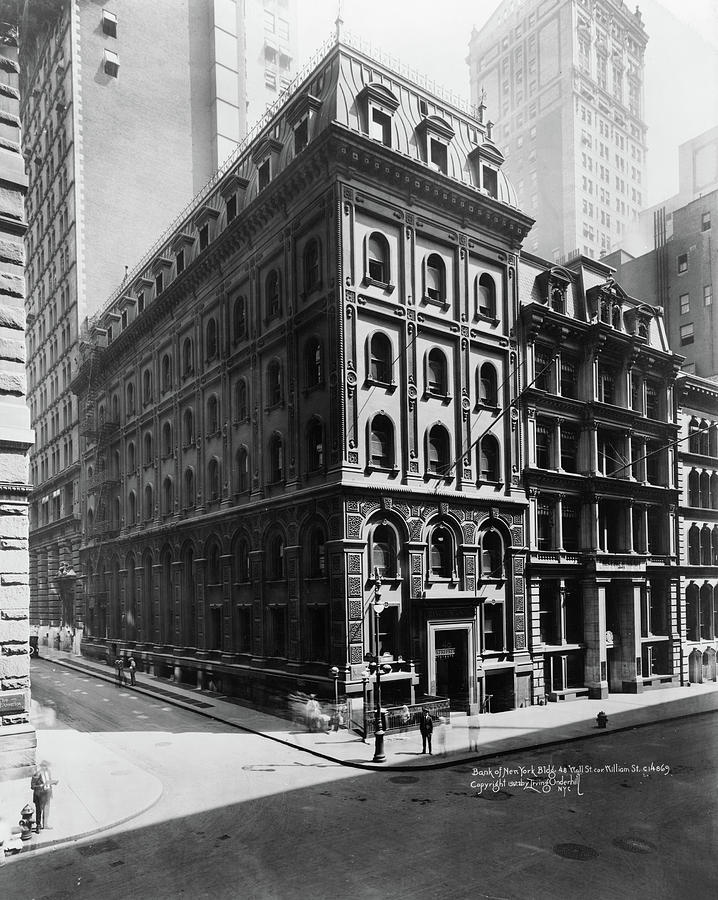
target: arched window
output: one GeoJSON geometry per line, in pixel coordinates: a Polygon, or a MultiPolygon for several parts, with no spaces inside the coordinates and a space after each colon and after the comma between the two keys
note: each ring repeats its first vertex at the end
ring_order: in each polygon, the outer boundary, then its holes
{"type": "Polygon", "coordinates": [[[221,550],[219,544],[214,540],[211,541],[207,554],[207,583],[213,585],[221,584],[222,577],[221,568],[221,550]]]}
{"type": "Polygon", "coordinates": [[[94,521],[94,512],[92,508],[87,509],[87,531],[89,535],[93,535],[94,521]]]}
{"type": "Polygon", "coordinates": [[[130,526],[136,524],[137,517],[136,500],[136,494],[134,490],[130,490],[128,497],[128,508],[127,525],[130,526]]]}
{"type": "Polygon", "coordinates": [[[709,429],[708,436],[709,434],[709,455],[714,458],[718,458],[718,425],[712,424],[709,429]]]}
{"type": "Polygon", "coordinates": [[[615,329],[620,330],[622,323],[622,313],[620,305],[614,305],[612,311],[612,325],[615,329]]]}
{"type": "Polygon", "coordinates": [[[319,526],[314,526],[311,530],[309,535],[308,552],[308,576],[315,578],[326,577],[325,537],[324,529],[319,526]]]}
{"type": "Polygon", "coordinates": [[[480,540],[480,571],[482,579],[488,579],[503,578],[504,572],[504,565],[503,561],[504,553],[503,541],[497,530],[490,528],[481,533],[480,540]]]}
{"type": "Polygon", "coordinates": [[[699,481],[699,506],[702,508],[710,508],[710,477],[708,472],[704,471],[700,474],[699,481]]]}
{"type": "Polygon", "coordinates": [[[427,393],[438,396],[444,397],[448,395],[448,381],[446,355],[439,348],[434,348],[428,353],[427,362],[426,387],[427,393]]]}
{"type": "Polygon", "coordinates": [[[367,239],[366,252],[365,274],[370,280],[382,284],[388,284],[390,280],[390,251],[387,239],[380,232],[372,232],[367,239]]]}
{"type": "Polygon", "coordinates": [[[246,421],[249,417],[248,394],[246,379],[240,378],[235,387],[235,416],[237,421],[246,421]]]}
{"type": "Polygon", "coordinates": [[[382,384],[391,384],[392,380],[393,367],[392,360],[392,347],[391,342],[387,335],[381,332],[375,332],[370,339],[369,358],[369,376],[372,381],[382,384]]]}
{"type": "Polygon", "coordinates": [[[246,302],[244,296],[240,295],[235,300],[233,306],[233,341],[237,342],[245,337],[247,325],[246,320],[246,302]]]}
{"type": "Polygon", "coordinates": [[[144,500],[143,517],[144,521],[148,521],[152,519],[154,514],[153,493],[152,485],[145,485],[144,494],[144,500]]]}
{"type": "Polygon", "coordinates": [[[305,346],[304,360],[305,368],[305,386],[309,389],[321,385],[324,379],[323,368],[323,358],[321,342],[316,338],[311,338],[305,346]]]}
{"type": "Polygon", "coordinates": [[[449,578],[453,576],[454,561],[453,538],[450,529],[441,525],[433,529],[429,544],[429,572],[436,578],[449,578]]]}
{"type": "Polygon", "coordinates": [[[172,428],[171,423],[168,421],[163,424],[162,435],[162,439],[163,455],[166,457],[172,455],[174,447],[173,444],[172,428]]]}
{"type": "Polygon", "coordinates": [[[282,401],[283,394],[282,389],[282,384],[281,367],[279,361],[273,360],[269,365],[267,371],[267,403],[270,408],[279,405],[282,401]]]}
{"type": "Polygon", "coordinates": [[[689,474],[688,479],[688,505],[692,507],[700,507],[699,475],[697,471],[693,469],[689,474]]]}
{"type": "Polygon", "coordinates": [[[700,588],[700,640],[712,640],[714,636],[713,629],[714,624],[713,619],[713,589],[710,584],[704,583],[700,588]]]}
{"type": "Polygon", "coordinates": [[[689,530],[688,535],[688,563],[691,565],[700,565],[700,536],[700,530],[697,525],[694,524],[689,530]]]}
{"type": "Polygon", "coordinates": [[[174,510],[174,488],[172,480],[170,477],[165,477],[163,484],[163,514],[167,516],[173,514],[174,510]]]}
{"type": "Polygon", "coordinates": [[[449,435],[444,425],[436,424],[430,430],[428,434],[427,447],[427,468],[430,473],[446,477],[450,474],[450,452],[449,435]]]}
{"type": "Polygon", "coordinates": [[[714,472],[710,477],[710,507],[715,510],[718,509],[718,474],[714,472]]]}
{"type": "Polygon", "coordinates": [[[489,363],[483,363],[479,369],[478,390],[479,401],[482,405],[494,407],[498,406],[497,374],[493,365],[489,363]]]}
{"type": "Polygon", "coordinates": [[[711,565],[712,552],[711,541],[711,529],[705,524],[701,530],[700,538],[701,546],[701,557],[700,564],[704,566],[711,565]]]}
{"type": "Polygon", "coordinates": [[[698,586],[694,583],[690,583],[686,589],[686,621],[687,639],[690,641],[696,641],[700,640],[699,592],[698,586]]]}
{"type": "Polygon", "coordinates": [[[284,476],[283,442],[280,434],[275,433],[270,439],[269,446],[269,456],[268,463],[269,469],[268,473],[269,483],[274,484],[283,481],[284,476]]]}
{"type": "Polygon", "coordinates": [[[186,408],[183,414],[183,442],[185,446],[187,446],[193,443],[195,439],[194,430],[194,421],[193,410],[190,408],[186,408]]]}
{"type": "Polygon", "coordinates": [[[193,352],[193,346],[191,338],[187,337],[183,343],[182,361],[183,365],[183,374],[185,377],[193,373],[194,369],[193,352]]]}
{"type": "Polygon", "coordinates": [[[431,254],[425,259],[424,268],[424,298],[443,303],[446,299],[446,268],[443,259],[437,254],[431,254]]]}
{"type": "Polygon", "coordinates": [[[119,398],[117,394],[113,394],[112,399],[112,414],[113,422],[119,423],[119,398]]]}
{"type": "Polygon", "coordinates": [[[235,559],[236,573],[236,580],[240,583],[248,583],[250,580],[250,554],[249,543],[246,538],[242,538],[237,542],[235,559]]]}
{"type": "Polygon", "coordinates": [[[219,422],[219,405],[216,395],[211,395],[208,400],[207,407],[207,432],[210,436],[218,433],[220,429],[219,422]]]}
{"type": "Polygon", "coordinates": [[[487,435],[481,440],[479,452],[479,467],[480,477],[482,481],[499,482],[499,448],[498,441],[492,435],[487,435]]]}
{"type": "Polygon", "coordinates": [[[700,436],[699,432],[700,428],[698,421],[694,418],[692,418],[689,423],[688,429],[689,433],[689,452],[697,454],[700,453],[700,436]]]}
{"type": "Polygon", "coordinates": [[[209,360],[214,359],[218,354],[218,337],[216,320],[213,317],[208,320],[205,333],[206,341],[206,359],[209,360]]]}
{"type": "Polygon", "coordinates": [[[265,281],[265,301],[266,315],[267,319],[278,318],[281,314],[280,280],[278,270],[272,269],[268,274],[265,281]]]}
{"type": "Polygon", "coordinates": [[[133,382],[129,382],[126,387],[126,415],[129,417],[135,415],[135,391],[133,382]]]}
{"type": "Polygon", "coordinates": [[[209,461],[208,468],[208,474],[207,495],[210,502],[217,502],[220,498],[220,465],[217,458],[213,458],[209,461]]]}
{"type": "Polygon", "coordinates": [[[144,434],[144,450],[143,461],[144,465],[151,465],[153,461],[153,446],[152,435],[149,431],[144,434]]]}
{"type": "Polygon", "coordinates": [[[708,432],[709,428],[708,422],[703,419],[700,423],[700,427],[701,431],[699,435],[699,452],[703,455],[709,455],[710,451],[710,441],[708,432]]]}
{"type": "Polygon", "coordinates": [[[143,373],[143,403],[149,403],[152,399],[152,375],[150,369],[145,369],[143,373]]]}
{"type": "Polygon", "coordinates": [[[309,241],[305,247],[303,256],[304,276],[304,289],[307,294],[317,288],[321,285],[321,262],[320,245],[318,239],[314,238],[309,241]]]}
{"type": "Polygon", "coordinates": [[[246,447],[242,445],[237,452],[236,460],[237,472],[237,478],[236,483],[238,492],[243,493],[248,491],[250,487],[249,472],[249,455],[246,447]]]}
{"type": "Polygon", "coordinates": [[[280,580],[285,577],[284,560],[284,539],[280,533],[275,532],[271,535],[267,544],[266,557],[266,576],[268,580],[280,580]]]}
{"type": "Polygon", "coordinates": [[[371,423],[369,439],[369,458],[368,463],[371,467],[388,469],[394,467],[394,429],[392,421],[385,415],[379,414],[374,417],[371,423]]]}
{"type": "Polygon", "coordinates": [[[165,392],[169,390],[172,386],[172,361],[169,354],[165,354],[162,359],[162,391],[165,392]]]}
{"type": "Polygon", "coordinates": [[[370,546],[371,576],[377,575],[382,578],[394,578],[397,574],[397,555],[398,551],[396,534],[392,527],[387,524],[380,524],[375,527],[371,536],[370,546]]]}
{"type": "Polygon", "coordinates": [[[476,281],[476,308],[478,315],[493,319],[496,319],[496,286],[493,278],[488,273],[483,273],[476,281]]]}
{"type": "Polygon", "coordinates": [[[189,467],[185,469],[183,483],[183,502],[186,509],[194,508],[195,504],[195,483],[194,472],[192,468],[189,467]]]}
{"type": "Polygon", "coordinates": [[[313,417],[307,425],[306,437],[307,467],[307,472],[315,472],[321,469],[324,464],[324,450],[323,425],[319,419],[313,417]]]}
{"type": "Polygon", "coordinates": [[[134,442],[130,442],[127,446],[127,469],[128,473],[134,472],[136,466],[135,451],[135,446],[134,442]]]}
{"type": "Polygon", "coordinates": [[[718,565],[718,525],[714,525],[712,531],[712,565],[714,566],[718,565]]]}

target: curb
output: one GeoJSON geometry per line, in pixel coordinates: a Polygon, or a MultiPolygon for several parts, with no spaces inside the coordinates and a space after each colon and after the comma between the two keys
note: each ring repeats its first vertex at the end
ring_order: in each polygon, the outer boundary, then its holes
{"type": "MultiPolygon", "coordinates": [[[[461,750],[449,760],[423,765],[410,765],[347,761],[258,730],[232,721],[221,716],[192,706],[184,702],[181,697],[161,697],[166,702],[251,734],[255,734],[322,759],[345,767],[368,771],[391,771],[410,772],[418,770],[431,770],[451,767],[456,764],[482,761],[517,753],[538,750],[603,736],[608,733],[616,734],[656,724],[660,722],[669,722],[704,714],[717,713],[718,709],[700,710],[694,712],[682,713],[652,721],[629,724],[610,729],[598,729],[595,725],[585,734],[568,736],[549,741],[528,744],[522,747],[501,749],[491,752],[460,756],[461,750]]],[[[112,677],[69,661],[44,656],[47,661],[109,681],[115,681],[112,677]]],[[[157,699],[158,695],[149,688],[137,685],[132,689],[128,684],[126,688],[157,699]]]]}

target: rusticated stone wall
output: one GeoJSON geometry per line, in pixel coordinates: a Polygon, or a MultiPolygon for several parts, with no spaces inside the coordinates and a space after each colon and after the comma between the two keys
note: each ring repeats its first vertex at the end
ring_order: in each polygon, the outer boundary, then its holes
{"type": "Polygon", "coordinates": [[[26,776],[35,759],[36,735],[29,722],[30,706],[28,543],[28,450],[33,440],[26,403],[25,353],[24,262],[23,238],[25,231],[24,197],[27,184],[20,144],[18,42],[15,24],[0,22],[0,780],[26,776]]]}

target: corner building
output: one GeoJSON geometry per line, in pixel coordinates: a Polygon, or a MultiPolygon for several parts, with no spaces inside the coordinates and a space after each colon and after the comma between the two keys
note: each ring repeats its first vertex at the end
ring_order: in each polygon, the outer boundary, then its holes
{"type": "Polygon", "coordinates": [[[670,351],[661,310],[628,296],[612,277],[612,268],[581,256],[563,268],[524,254],[520,264],[521,350],[525,365],[521,407],[524,448],[524,480],[529,504],[530,546],[527,558],[530,584],[531,647],[537,696],[557,702],[583,696],[601,698],[612,692],[640,692],[679,682],[681,667],[681,624],[678,588],[676,441],[675,379],[681,359],[670,351]]]}
{"type": "Polygon", "coordinates": [[[127,651],[160,674],[262,702],[296,687],[331,693],[328,666],[340,667],[340,690],[361,697],[363,662],[378,638],[381,660],[392,669],[382,680],[385,705],[407,703],[421,695],[449,697],[453,708],[477,708],[491,693],[495,710],[532,702],[524,575],[526,499],[519,483],[519,430],[511,404],[518,388],[517,346],[512,336],[517,312],[517,252],[532,221],[516,208],[514,192],[501,171],[502,156],[480,114],[430,94],[357,49],[348,35],[325,47],[325,55],[281,106],[122,284],[92,323],[74,390],[80,402],[82,531],[80,559],[86,614],[83,653],[98,656],[127,651]],[[370,606],[378,579],[387,607],[376,620],[370,606]]]}

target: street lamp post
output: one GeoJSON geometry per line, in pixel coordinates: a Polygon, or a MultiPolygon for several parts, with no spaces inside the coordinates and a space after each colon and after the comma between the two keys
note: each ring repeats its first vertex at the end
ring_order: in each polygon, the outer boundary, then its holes
{"type": "Polygon", "coordinates": [[[375,696],[376,701],[375,714],[375,750],[373,762],[385,762],[384,741],[385,733],[383,727],[381,699],[381,675],[379,629],[379,617],[381,613],[388,605],[386,601],[382,601],[380,596],[381,586],[381,578],[377,577],[375,581],[374,598],[372,602],[372,606],[375,616],[374,638],[375,650],[374,656],[376,685],[375,696]]]}
{"type": "Polygon", "coordinates": [[[339,671],[338,667],[334,666],[330,670],[330,674],[334,681],[334,699],[335,711],[338,711],[338,681],[339,671]]]}

